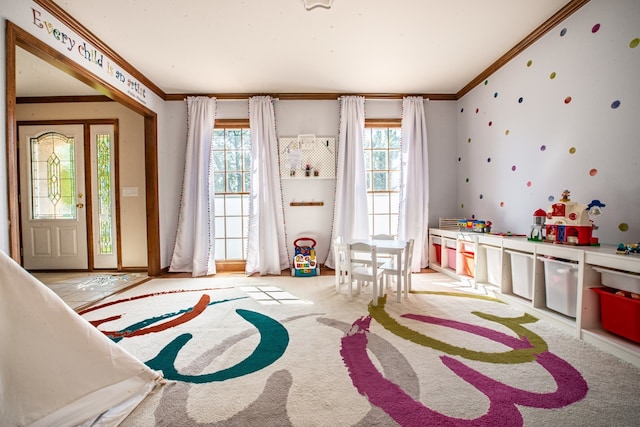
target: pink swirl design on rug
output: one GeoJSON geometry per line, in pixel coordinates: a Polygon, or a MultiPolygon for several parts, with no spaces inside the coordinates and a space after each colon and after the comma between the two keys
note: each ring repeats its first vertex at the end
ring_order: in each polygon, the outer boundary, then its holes
{"type": "MultiPolygon", "coordinates": [[[[578,371],[565,361],[546,350],[536,356],[536,361],[549,372],[557,383],[557,391],[550,393],[536,393],[524,391],[501,383],[480,373],[457,360],[447,356],[441,356],[441,361],[455,373],[488,397],[491,402],[486,414],[473,420],[450,417],[428,408],[408,395],[398,386],[384,377],[372,362],[367,352],[368,337],[371,317],[367,316],[355,321],[349,333],[342,338],[341,355],[358,392],[368,398],[371,403],[383,410],[402,426],[437,425],[442,426],[499,425],[523,425],[523,418],[516,405],[521,405],[549,409],[563,407],[584,398],[588,390],[587,384],[578,371]]],[[[495,331],[459,322],[450,322],[445,319],[440,319],[450,327],[484,336],[515,349],[513,338],[495,331]]]]}

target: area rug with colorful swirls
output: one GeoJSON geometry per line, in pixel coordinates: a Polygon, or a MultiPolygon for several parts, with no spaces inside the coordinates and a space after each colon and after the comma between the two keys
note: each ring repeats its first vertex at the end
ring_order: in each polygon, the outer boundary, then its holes
{"type": "Polygon", "coordinates": [[[114,341],[155,370],[161,371],[168,382],[146,398],[121,425],[131,426],[501,426],[640,426],[640,369],[575,338],[562,331],[489,294],[464,287],[440,273],[413,274],[413,292],[399,304],[392,290],[374,306],[369,303],[367,286],[352,302],[335,288],[333,276],[300,277],[246,277],[241,275],[216,278],[154,279],[79,312],[82,316],[114,341]]]}

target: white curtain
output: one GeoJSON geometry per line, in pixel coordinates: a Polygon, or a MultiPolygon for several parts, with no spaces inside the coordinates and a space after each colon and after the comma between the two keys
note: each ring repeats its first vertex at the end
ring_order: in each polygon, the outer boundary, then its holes
{"type": "MultiPolygon", "coordinates": [[[[335,210],[332,238],[333,243],[338,237],[345,241],[356,239],[367,239],[369,235],[367,192],[365,177],[364,154],[363,148],[365,121],[365,113],[364,108],[365,98],[361,96],[341,96],[339,139],[338,144],[335,210]]],[[[331,244],[325,265],[330,268],[335,268],[334,261],[334,248],[331,244]]]]}
{"type": "Polygon", "coordinates": [[[402,127],[402,179],[400,195],[400,204],[398,236],[400,240],[414,239],[414,246],[413,261],[411,271],[415,273],[428,266],[428,254],[429,186],[428,163],[427,132],[424,108],[424,101],[422,97],[404,97],[403,102],[402,127]]]}
{"type": "Polygon", "coordinates": [[[248,247],[246,266],[246,274],[250,275],[256,273],[263,275],[272,274],[279,275],[282,270],[291,267],[286,244],[282,195],[279,172],[278,145],[275,128],[275,117],[272,98],[268,96],[255,96],[250,98],[249,103],[251,142],[251,180],[248,247]]]}
{"type": "Polygon", "coordinates": [[[191,272],[193,277],[210,275],[216,273],[215,260],[215,231],[214,227],[215,201],[213,173],[213,165],[211,157],[212,140],[216,106],[216,99],[207,97],[187,97],[187,147],[183,185],[178,227],[175,246],[169,271],[176,272],[191,272]]]}

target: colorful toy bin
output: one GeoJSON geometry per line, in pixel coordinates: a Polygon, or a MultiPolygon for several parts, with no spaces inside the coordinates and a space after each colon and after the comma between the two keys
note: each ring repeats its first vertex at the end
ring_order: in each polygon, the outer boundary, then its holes
{"type": "Polygon", "coordinates": [[[302,237],[294,240],[295,253],[293,259],[293,267],[291,270],[292,276],[301,277],[320,276],[320,268],[317,263],[315,246],[316,242],[314,239],[306,237],[302,237]],[[311,245],[303,246],[301,243],[311,243],[311,245]]]}

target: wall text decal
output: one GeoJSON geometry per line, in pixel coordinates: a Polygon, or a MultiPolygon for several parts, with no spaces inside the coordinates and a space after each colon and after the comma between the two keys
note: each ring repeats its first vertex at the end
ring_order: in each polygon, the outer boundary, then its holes
{"type": "Polygon", "coordinates": [[[64,29],[62,25],[53,21],[51,18],[43,18],[43,12],[32,7],[33,19],[33,25],[41,31],[45,32],[47,36],[44,41],[53,46],[61,44],[68,53],[70,58],[76,60],[76,62],[81,62],[78,58],[84,59],[87,63],[95,69],[101,70],[104,77],[117,88],[142,104],[146,104],[147,88],[133,77],[129,76],[116,64],[97,49],[71,32],[64,29]],[[75,57],[71,56],[72,53],[75,57]]]}

